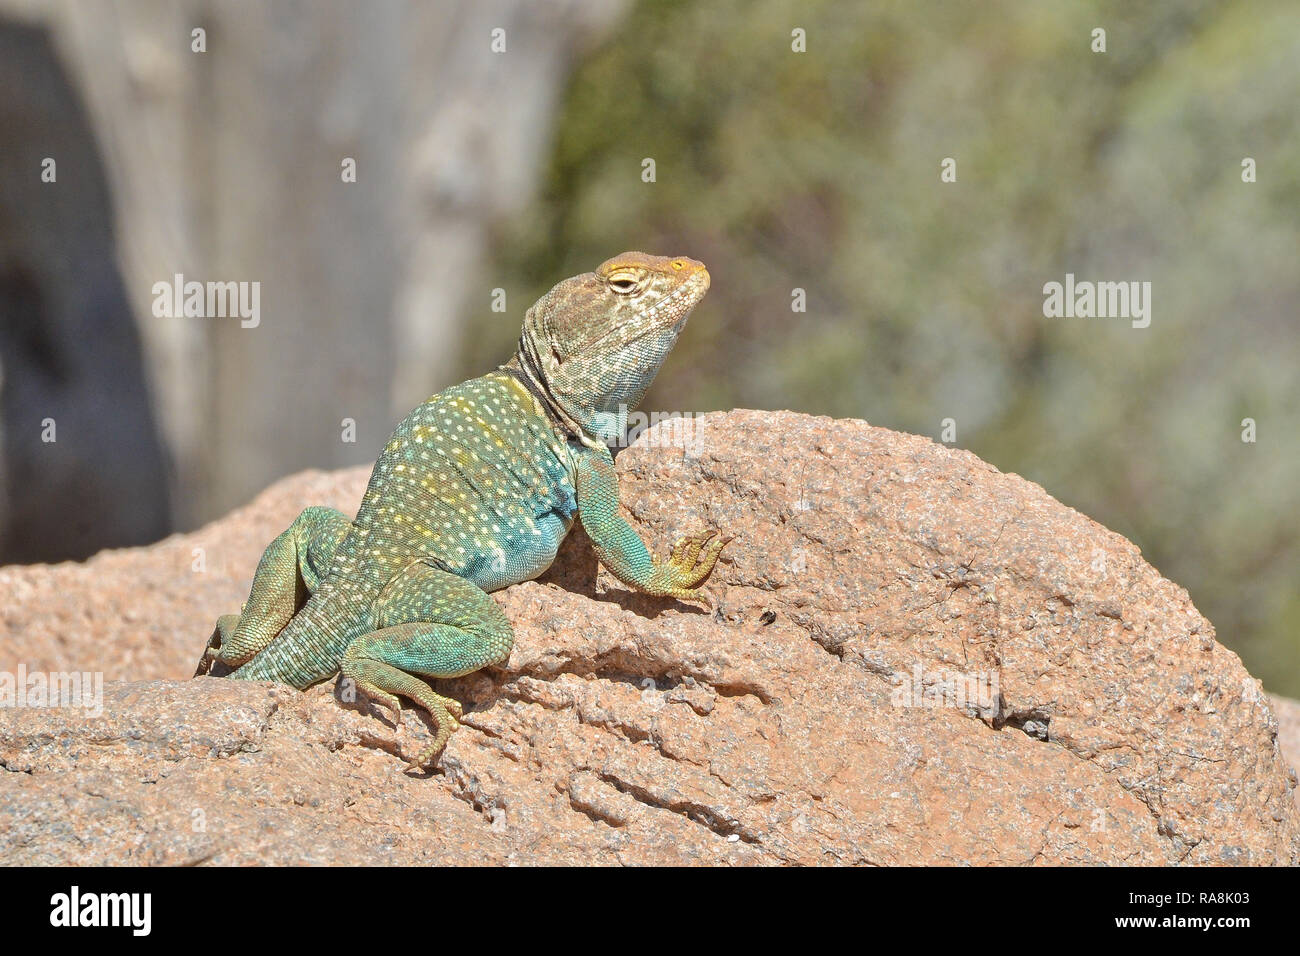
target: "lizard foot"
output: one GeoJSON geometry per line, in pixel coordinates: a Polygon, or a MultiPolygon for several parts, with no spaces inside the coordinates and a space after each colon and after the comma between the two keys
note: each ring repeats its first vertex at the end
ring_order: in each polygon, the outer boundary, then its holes
{"type": "Polygon", "coordinates": [[[653,593],[689,600],[706,600],[698,588],[711,574],[724,547],[733,540],[735,536],[721,535],[715,530],[707,530],[696,534],[683,537],[675,544],[666,563],[655,557],[655,568],[651,583],[653,593]]]}
{"type": "Polygon", "coordinates": [[[225,645],[229,636],[234,632],[240,618],[240,614],[227,614],[219,617],[205,647],[203,654],[197,666],[193,677],[205,676],[209,674],[215,661],[219,658],[221,647],[225,645]]]}
{"type": "Polygon", "coordinates": [[[354,681],[357,689],[367,697],[393,711],[395,726],[400,727],[401,705],[397,695],[405,696],[415,702],[429,713],[437,727],[432,740],[421,752],[413,763],[422,769],[429,769],[444,749],[450,737],[459,727],[463,709],[459,702],[436,693],[422,680],[382,661],[346,655],[341,667],[341,673],[354,681]]]}
{"type": "Polygon", "coordinates": [[[460,726],[460,719],[463,715],[463,708],[459,702],[430,692],[430,697],[436,699],[442,706],[436,707],[429,702],[422,701],[437,724],[437,730],[433,739],[418,755],[415,763],[423,769],[429,769],[440,755],[450,737],[460,726]]]}

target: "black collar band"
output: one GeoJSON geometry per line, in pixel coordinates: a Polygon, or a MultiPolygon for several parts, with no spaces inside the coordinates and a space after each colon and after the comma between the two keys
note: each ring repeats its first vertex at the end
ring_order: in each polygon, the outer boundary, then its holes
{"type": "Polygon", "coordinates": [[[510,364],[502,366],[502,370],[518,380],[538,402],[542,406],[549,421],[571,441],[578,441],[579,437],[572,428],[569,422],[556,411],[552,399],[523,368],[525,351],[521,347],[518,364],[510,364]]]}

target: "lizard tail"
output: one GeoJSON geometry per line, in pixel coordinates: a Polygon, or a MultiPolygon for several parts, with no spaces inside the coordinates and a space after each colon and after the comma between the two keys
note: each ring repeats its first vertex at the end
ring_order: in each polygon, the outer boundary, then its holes
{"type": "Polygon", "coordinates": [[[302,689],[326,679],[338,671],[338,662],[349,644],[368,629],[368,602],[349,601],[341,591],[327,584],[310,597],[279,633],[262,651],[228,676],[242,680],[273,680],[302,689]]]}

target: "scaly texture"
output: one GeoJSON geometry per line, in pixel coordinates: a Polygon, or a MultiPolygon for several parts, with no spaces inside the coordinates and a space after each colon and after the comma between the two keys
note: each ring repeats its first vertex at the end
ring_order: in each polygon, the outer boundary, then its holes
{"type": "Polygon", "coordinates": [[[241,614],[220,617],[197,673],[207,673],[213,659],[233,668],[235,679],[279,681],[302,689],[340,672],[368,697],[397,711],[404,696],[428,710],[438,726],[434,739],[417,760],[427,767],[438,755],[461,717],[460,703],[437,694],[419,677],[457,677],[507,659],[514,641],[510,623],[487,592],[536,577],[550,566],[575,517],[580,518],[601,562],[623,583],[650,594],[695,600],[729,538],[709,530],[682,538],[665,561],[652,557],[636,532],[619,516],[617,482],[608,442],[624,435],[628,411],[639,403],[709,283],[708,271],[696,260],[627,253],[554,287],[527,312],[517,354],[500,369],[432,396],[398,425],[376,464],[355,522],[329,508],[309,507],[265,551],[241,614]]]}

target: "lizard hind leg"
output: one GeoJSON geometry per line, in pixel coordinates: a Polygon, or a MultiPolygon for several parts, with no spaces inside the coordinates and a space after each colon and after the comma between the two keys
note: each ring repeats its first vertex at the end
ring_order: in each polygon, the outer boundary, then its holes
{"type": "Polygon", "coordinates": [[[342,676],[353,681],[358,691],[399,713],[398,695],[410,699],[428,711],[437,726],[434,738],[420,753],[415,762],[424,769],[433,763],[459,725],[462,709],[459,702],[435,693],[421,677],[440,678],[459,677],[508,658],[513,642],[513,632],[508,619],[488,594],[467,580],[427,564],[417,563],[401,575],[397,584],[386,589],[379,602],[378,628],[352,640],[339,665],[342,676]]]}
{"type": "Polygon", "coordinates": [[[197,677],[207,675],[215,658],[215,650],[229,643],[239,623],[240,614],[228,613],[218,617],[203,656],[200,660],[193,676],[197,677]]]}
{"type": "Polygon", "coordinates": [[[320,506],[306,508],[265,550],[254,575],[250,596],[239,615],[227,614],[219,619],[194,676],[206,674],[215,660],[231,668],[241,666],[270,643],[319,586],[339,545],[352,525],[350,520],[338,510],[320,506]]]}

